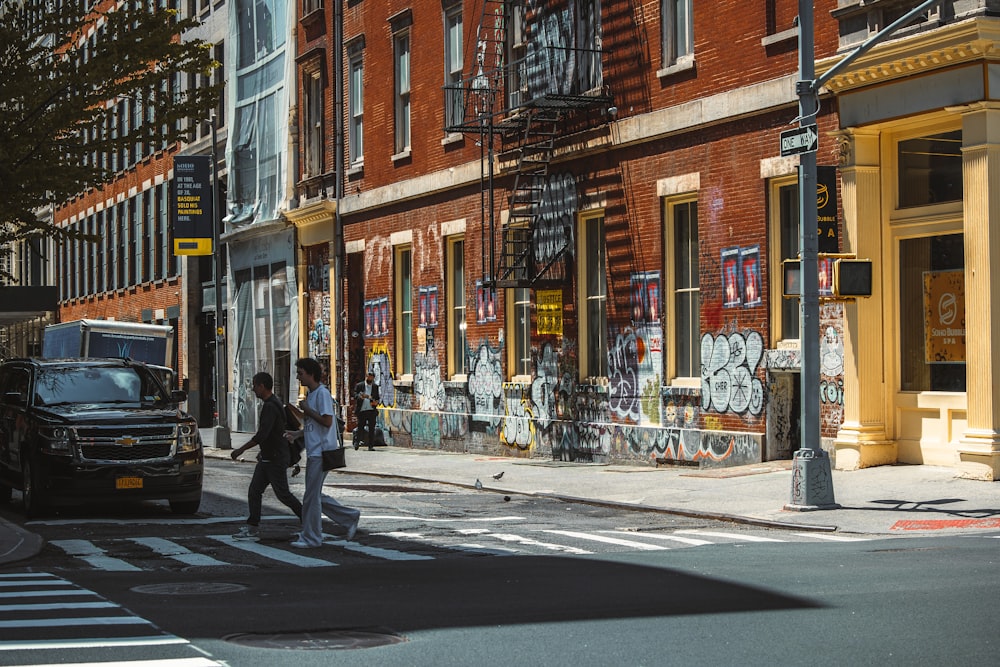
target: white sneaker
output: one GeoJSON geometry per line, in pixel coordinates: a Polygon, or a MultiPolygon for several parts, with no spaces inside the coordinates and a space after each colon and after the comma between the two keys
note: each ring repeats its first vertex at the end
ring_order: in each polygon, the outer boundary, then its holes
{"type": "Polygon", "coordinates": [[[235,540],[242,540],[259,541],[259,532],[257,526],[246,525],[242,526],[238,532],[231,537],[235,540]]]}
{"type": "Polygon", "coordinates": [[[291,542],[290,545],[295,548],[315,548],[321,545],[313,545],[305,542],[300,539],[298,539],[291,542]]]}
{"type": "Polygon", "coordinates": [[[359,519],[358,519],[347,529],[346,538],[345,536],[346,541],[352,541],[354,538],[358,529],[359,519]]]}

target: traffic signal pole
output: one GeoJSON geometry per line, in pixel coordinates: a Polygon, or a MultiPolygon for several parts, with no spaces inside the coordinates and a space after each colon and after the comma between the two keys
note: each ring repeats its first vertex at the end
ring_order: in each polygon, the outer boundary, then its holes
{"type": "MultiPolygon", "coordinates": [[[[818,282],[817,171],[816,148],[801,153],[799,170],[800,254],[801,268],[800,277],[801,421],[801,448],[794,454],[791,501],[783,507],[787,510],[805,511],[840,508],[835,501],[830,457],[821,447],[819,405],[819,303],[818,282]]],[[[942,1],[927,0],[863,43],[818,79],[815,75],[814,35],[814,13],[812,0],[798,0],[799,20],[799,79],[797,83],[799,102],[799,127],[804,130],[815,124],[819,109],[819,91],[830,78],[894,32],[942,1]]]]}

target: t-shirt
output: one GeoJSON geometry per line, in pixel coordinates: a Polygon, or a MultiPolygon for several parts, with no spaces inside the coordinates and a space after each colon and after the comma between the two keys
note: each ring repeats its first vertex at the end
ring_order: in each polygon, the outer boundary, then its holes
{"type": "Polygon", "coordinates": [[[307,456],[320,456],[323,450],[337,449],[340,445],[337,435],[337,416],[332,396],[329,390],[324,384],[321,384],[305,396],[306,407],[320,415],[329,415],[334,418],[330,427],[325,427],[320,423],[308,417],[304,418],[304,438],[307,456]]]}

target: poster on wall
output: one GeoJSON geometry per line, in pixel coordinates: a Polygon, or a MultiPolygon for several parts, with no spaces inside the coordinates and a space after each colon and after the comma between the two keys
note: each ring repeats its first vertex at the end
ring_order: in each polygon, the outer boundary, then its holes
{"type": "Polygon", "coordinates": [[[925,341],[925,362],[929,364],[941,364],[964,363],[966,359],[966,340],[964,270],[956,271],[929,271],[923,273],[923,294],[925,341]]]}
{"type": "Polygon", "coordinates": [[[660,309],[659,307],[660,275],[658,271],[633,273],[630,278],[632,317],[633,324],[655,322],[659,320],[660,309]]]}
{"type": "Polygon", "coordinates": [[[478,324],[482,324],[486,322],[486,303],[485,292],[482,280],[475,280],[476,292],[476,321],[478,324]]]}
{"type": "Polygon", "coordinates": [[[721,260],[723,284],[723,306],[728,308],[741,306],[741,293],[739,263],[739,257],[740,251],[738,247],[730,247],[721,250],[721,260]]]}
{"type": "Polygon", "coordinates": [[[380,317],[380,326],[379,335],[383,337],[388,336],[389,330],[388,298],[389,297],[384,297],[378,300],[380,317]]]}
{"type": "Polygon", "coordinates": [[[428,298],[427,308],[428,306],[427,322],[426,326],[430,328],[436,327],[438,322],[438,287],[436,286],[426,287],[428,298]]]}
{"type": "Polygon", "coordinates": [[[428,318],[428,292],[426,287],[418,287],[418,327],[424,328],[427,326],[428,318]]]}
{"type": "Polygon", "coordinates": [[[364,308],[364,333],[365,337],[369,337],[373,336],[374,328],[374,318],[372,305],[372,301],[365,301],[364,308]]]}
{"type": "Polygon", "coordinates": [[[740,249],[740,258],[743,306],[748,307],[753,307],[761,305],[762,301],[761,289],[760,256],[759,246],[757,245],[740,249]]]}
{"type": "Polygon", "coordinates": [[[563,314],[562,291],[558,290],[536,290],[537,310],[537,334],[542,335],[563,335],[563,314]]]}
{"type": "Polygon", "coordinates": [[[834,258],[830,257],[819,257],[817,261],[818,263],[818,295],[821,297],[832,297],[834,293],[833,274],[834,258]]]}

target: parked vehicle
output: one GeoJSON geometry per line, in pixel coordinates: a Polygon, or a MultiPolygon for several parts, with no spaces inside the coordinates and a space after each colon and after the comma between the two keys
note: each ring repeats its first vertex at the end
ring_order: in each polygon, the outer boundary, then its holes
{"type": "Polygon", "coordinates": [[[36,516],[50,506],[95,501],[168,500],[174,513],[187,514],[198,511],[203,484],[204,456],[199,430],[194,418],[177,407],[187,398],[183,390],[168,391],[147,364],[126,359],[12,359],[0,364],[0,502],[10,501],[13,489],[21,490],[26,514],[36,516]]]}
{"type": "Polygon", "coordinates": [[[83,319],[50,325],[45,327],[42,344],[42,357],[49,359],[79,357],[129,358],[151,364],[168,367],[172,366],[174,330],[172,326],[103,320],[83,319]]]}

